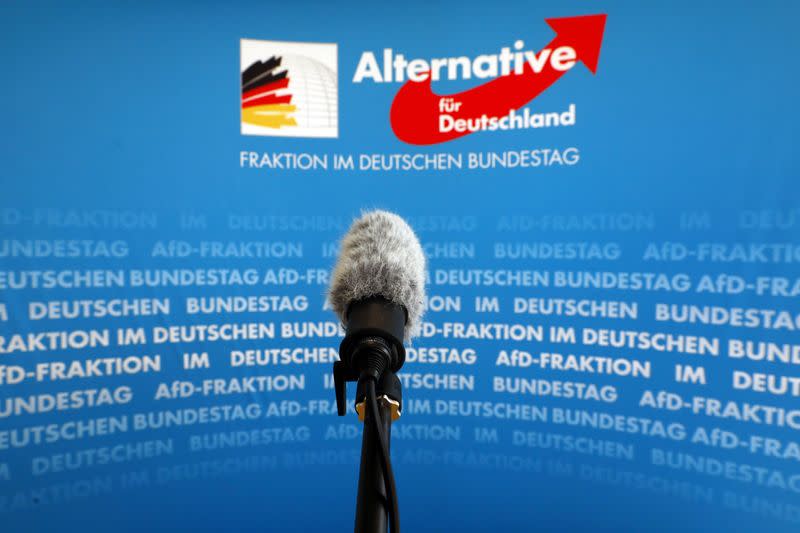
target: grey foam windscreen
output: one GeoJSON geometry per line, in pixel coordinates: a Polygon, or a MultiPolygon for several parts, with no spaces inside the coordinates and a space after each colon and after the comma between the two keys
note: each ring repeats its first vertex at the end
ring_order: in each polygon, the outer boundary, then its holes
{"type": "Polygon", "coordinates": [[[419,241],[410,226],[398,215],[385,211],[377,210],[365,213],[353,223],[341,243],[339,259],[334,269],[329,290],[329,300],[338,317],[344,322],[348,306],[351,302],[370,297],[379,296],[404,307],[409,315],[405,333],[407,340],[418,334],[424,307],[426,270],[425,256],[419,241]]]}

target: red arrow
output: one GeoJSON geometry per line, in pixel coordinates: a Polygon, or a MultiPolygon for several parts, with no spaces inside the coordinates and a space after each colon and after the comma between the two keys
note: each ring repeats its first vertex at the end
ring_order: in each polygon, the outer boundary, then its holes
{"type": "MultiPolygon", "coordinates": [[[[450,95],[437,95],[432,92],[430,77],[418,82],[408,81],[400,88],[393,101],[390,113],[390,119],[393,130],[399,139],[410,144],[427,145],[448,141],[471,133],[471,131],[439,131],[439,103],[442,98],[451,98],[461,103],[458,111],[446,113],[455,119],[479,119],[483,116],[500,118],[530,102],[559,79],[567,71],[554,69],[549,61],[538,74],[527,62],[521,74],[510,73],[463,92],[450,95]]],[[[575,49],[577,59],[584,63],[592,73],[596,72],[606,19],[604,14],[562,18],[546,19],[547,24],[557,33],[556,37],[545,47],[554,50],[563,45],[575,49]]]]}

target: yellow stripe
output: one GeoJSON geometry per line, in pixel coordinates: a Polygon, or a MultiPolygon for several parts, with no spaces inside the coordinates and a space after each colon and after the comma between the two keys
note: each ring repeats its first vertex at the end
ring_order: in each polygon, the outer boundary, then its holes
{"type": "Polygon", "coordinates": [[[296,111],[296,106],[291,104],[268,104],[270,105],[250,106],[252,107],[243,108],[243,111],[258,113],[285,112],[292,112],[296,111]]]}
{"type": "Polygon", "coordinates": [[[271,104],[267,105],[250,107],[242,109],[242,121],[250,124],[272,128],[279,128],[285,126],[297,126],[296,120],[292,117],[288,115],[296,110],[296,106],[288,104],[271,104]]]}

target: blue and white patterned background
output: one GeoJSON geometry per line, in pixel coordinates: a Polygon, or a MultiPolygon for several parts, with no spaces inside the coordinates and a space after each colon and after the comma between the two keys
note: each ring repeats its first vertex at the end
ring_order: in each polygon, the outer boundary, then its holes
{"type": "MultiPolygon", "coordinates": [[[[800,522],[800,193],[798,187],[797,4],[790,2],[465,2],[329,2],[7,2],[0,6],[0,126],[0,492],[0,526],[5,531],[346,531],[352,525],[361,434],[356,417],[336,418],[327,377],[341,337],[332,312],[324,308],[326,283],[340,237],[363,208],[388,208],[409,219],[429,253],[430,277],[426,335],[414,341],[405,373],[406,412],[394,426],[392,448],[404,528],[408,531],[796,531],[800,522]],[[473,134],[444,144],[418,148],[397,140],[388,121],[398,83],[352,82],[361,54],[391,48],[415,59],[495,54],[518,39],[536,51],[554,38],[545,18],[608,14],[597,75],[579,64],[528,106],[533,113],[577,108],[575,126],[473,134]],[[240,133],[240,39],[338,43],[339,136],[333,140],[245,136],[240,133]],[[533,150],[580,154],[572,163],[493,169],[361,170],[248,168],[241,154],[317,154],[495,154],[533,150]],[[261,297],[250,311],[192,312],[194,302],[216,298],[261,297]],[[254,324],[236,338],[215,340],[197,336],[223,324],[254,324]],[[566,301],[583,305],[587,315],[530,312],[566,301]],[[125,316],[98,316],[121,301],[138,302],[125,316]],[[574,355],[584,366],[568,367],[543,354],[574,355]],[[679,344],[638,344],[661,333],[679,344]],[[606,334],[628,340],[616,347],[593,339],[606,334]],[[257,349],[264,364],[236,364],[257,349]],[[80,317],[57,318],[78,305],[80,317]]],[[[436,93],[455,93],[482,80],[435,81],[436,93]]]]}

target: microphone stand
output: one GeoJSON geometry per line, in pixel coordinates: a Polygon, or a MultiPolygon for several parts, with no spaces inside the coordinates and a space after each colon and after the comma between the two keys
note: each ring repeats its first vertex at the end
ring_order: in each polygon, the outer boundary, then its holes
{"type": "Polygon", "coordinates": [[[402,387],[399,378],[389,369],[385,369],[376,385],[375,390],[380,419],[376,421],[367,396],[367,387],[364,381],[358,379],[358,375],[343,363],[337,361],[334,365],[334,378],[339,415],[343,415],[345,410],[345,381],[357,381],[356,408],[360,420],[364,422],[358,486],[358,492],[356,504],[355,533],[384,533],[388,532],[390,501],[386,491],[381,452],[382,443],[376,430],[379,422],[388,443],[391,435],[391,422],[400,417],[402,404],[402,387]]]}
{"type": "Polygon", "coordinates": [[[365,422],[363,432],[355,526],[355,533],[386,533],[389,523],[393,533],[400,533],[396,491],[389,453],[389,440],[392,421],[400,417],[402,406],[402,390],[400,381],[395,373],[400,370],[405,359],[405,350],[402,342],[407,319],[406,309],[379,296],[353,302],[348,307],[346,315],[346,334],[340,345],[340,360],[333,364],[333,373],[338,416],[346,415],[346,382],[357,381],[355,406],[361,420],[365,422]]]}

